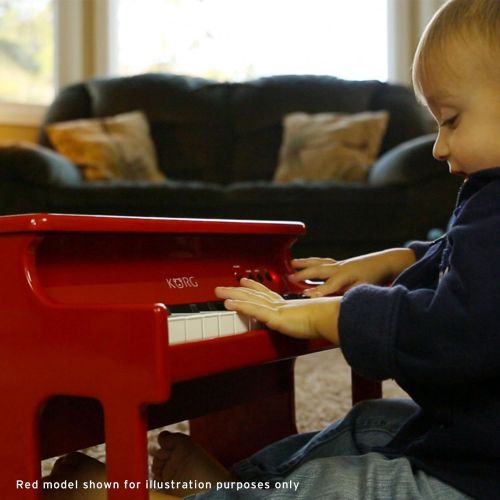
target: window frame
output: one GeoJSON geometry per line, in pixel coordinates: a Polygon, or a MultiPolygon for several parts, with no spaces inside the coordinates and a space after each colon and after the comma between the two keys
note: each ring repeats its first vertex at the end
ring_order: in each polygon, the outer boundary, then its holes
{"type": "MultiPolygon", "coordinates": [[[[54,34],[55,40],[54,69],[54,95],[61,88],[71,83],[102,74],[107,75],[112,72],[111,55],[114,47],[112,45],[112,10],[115,5],[115,0],[52,0],[54,8],[54,34]]],[[[48,106],[7,101],[0,103],[0,125],[27,126],[38,126],[41,122],[48,106]]]]}

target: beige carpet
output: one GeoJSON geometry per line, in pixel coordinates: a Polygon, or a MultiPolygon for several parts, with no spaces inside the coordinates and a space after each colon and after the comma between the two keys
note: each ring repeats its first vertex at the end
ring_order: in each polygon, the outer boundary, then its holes
{"type": "MultiPolygon", "coordinates": [[[[336,349],[301,357],[296,361],[296,402],[298,427],[301,432],[319,429],[340,417],[347,412],[351,405],[350,384],[350,370],[339,349],[336,349]]],[[[384,387],[384,397],[406,397],[405,393],[392,382],[385,382],[384,387]]],[[[105,453],[104,446],[97,446],[85,451],[90,455],[103,460],[105,453]]],[[[188,433],[187,422],[182,422],[173,426],[169,426],[168,429],[188,433]]],[[[50,471],[53,459],[42,462],[42,471],[45,476],[50,471]]],[[[154,447],[158,430],[149,433],[150,446],[154,447]]]]}
{"type": "MultiPolygon", "coordinates": [[[[351,406],[351,372],[339,349],[335,349],[302,357],[296,361],[296,395],[297,423],[300,431],[316,430],[321,428],[344,415],[351,406]]],[[[406,393],[391,380],[383,383],[383,391],[384,397],[408,397],[406,393]]]]}

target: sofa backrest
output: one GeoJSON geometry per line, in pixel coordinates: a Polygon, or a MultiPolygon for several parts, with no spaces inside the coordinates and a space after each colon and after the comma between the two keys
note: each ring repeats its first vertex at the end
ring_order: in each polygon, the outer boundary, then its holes
{"type": "Polygon", "coordinates": [[[239,180],[264,179],[271,179],[278,163],[278,155],[283,133],[282,120],[286,114],[299,111],[308,113],[337,112],[355,113],[364,111],[387,110],[391,116],[381,150],[381,154],[404,141],[428,132],[428,121],[424,111],[407,88],[377,81],[348,81],[329,76],[290,75],[263,78],[239,84],[233,88],[231,99],[234,137],[234,150],[233,159],[234,177],[239,180]]]}
{"type": "Polygon", "coordinates": [[[245,82],[231,83],[220,83],[206,79],[166,74],[144,74],[135,76],[90,80],[63,88],[48,110],[40,134],[40,144],[51,146],[43,127],[51,123],[82,118],[103,117],[134,110],[143,110],[148,118],[160,166],[168,178],[223,183],[250,180],[271,180],[276,168],[283,131],[282,120],[287,113],[300,111],[310,113],[331,111],[352,113],[370,110],[387,110],[390,114],[390,120],[382,148],[382,153],[404,141],[429,132],[426,114],[406,87],[375,81],[348,81],[329,76],[294,75],[267,77],[245,82]]]}

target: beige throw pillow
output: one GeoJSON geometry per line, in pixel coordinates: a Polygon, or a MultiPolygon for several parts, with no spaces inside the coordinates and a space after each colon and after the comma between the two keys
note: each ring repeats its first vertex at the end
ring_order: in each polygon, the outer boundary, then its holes
{"type": "Polygon", "coordinates": [[[155,182],[163,181],[166,177],[158,168],[154,146],[151,138],[147,120],[143,112],[135,111],[110,117],[78,120],[56,123],[48,126],[46,130],[51,141],[56,150],[79,166],[82,170],[84,180],[91,181],[117,179],[138,180],[145,180],[155,182]]]}
{"type": "Polygon", "coordinates": [[[295,113],[286,115],[284,119],[284,132],[279,164],[274,177],[275,182],[287,182],[300,179],[310,181],[338,179],[352,181],[366,181],[369,169],[377,157],[387,125],[389,116],[386,111],[353,114],[337,113],[321,113],[317,114],[295,113]]]}

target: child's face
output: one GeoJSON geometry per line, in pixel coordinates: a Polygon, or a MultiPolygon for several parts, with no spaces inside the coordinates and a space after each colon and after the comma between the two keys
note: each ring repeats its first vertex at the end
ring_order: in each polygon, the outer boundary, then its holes
{"type": "Polygon", "coordinates": [[[500,166],[500,80],[484,77],[484,67],[477,65],[477,53],[466,49],[461,51],[448,51],[456,71],[454,75],[448,75],[436,64],[431,70],[437,76],[424,92],[427,103],[440,128],[433,152],[435,158],[448,162],[450,173],[466,176],[484,169],[500,166]]]}

